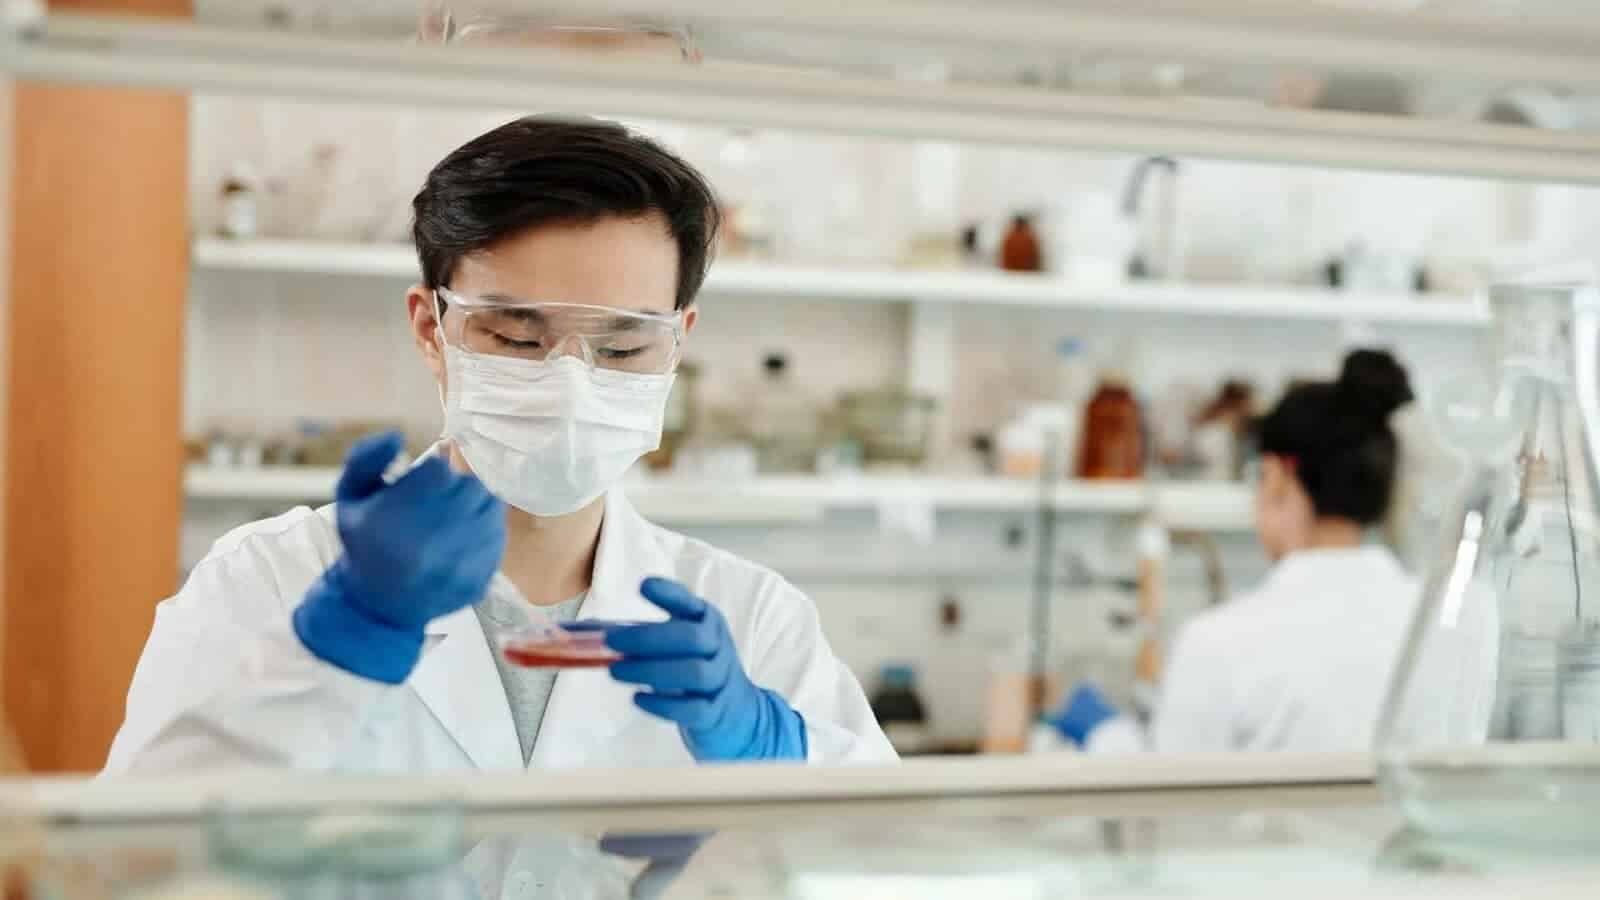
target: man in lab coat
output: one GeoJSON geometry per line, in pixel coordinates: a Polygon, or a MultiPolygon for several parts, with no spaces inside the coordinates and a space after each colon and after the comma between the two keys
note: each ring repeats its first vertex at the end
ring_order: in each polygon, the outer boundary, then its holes
{"type": "Polygon", "coordinates": [[[301,508],[236,530],[219,541],[177,595],[159,605],[107,771],[196,769],[244,764],[382,772],[679,764],[755,760],[874,762],[895,759],[855,679],[832,653],[810,600],[773,572],[644,521],[616,485],[629,466],[658,445],[667,397],[716,236],[717,208],[710,188],[693,168],[653,143],[610,122],[527,118],[497,128],[458,149],[435,167],[414,201],[414,235],[423,276],[406,297],[417,350],[437,381],[445,415],[444,439],[419,462],[397,466],[398,436],[372,437],[353,450],[331,507],[301,508]],[[607,668],[555,670],[519,668],[496,651],[499,640],[530,625],[581,619],[623,658],[607,668]]]}

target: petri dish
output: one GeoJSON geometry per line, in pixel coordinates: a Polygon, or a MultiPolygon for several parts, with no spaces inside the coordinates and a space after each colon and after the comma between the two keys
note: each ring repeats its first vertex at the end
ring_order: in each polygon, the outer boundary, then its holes
{"type": "MultiPolygon", "coordinates": [[[[605,630],[572,630],[557,624],[541,623],[524,628],[500,638],[500,652],[508,662],[523,668],[593,668],[606,667],[623,657],[605,644],[605,630]]],[[[621,625],[631,623],[611,623],[621,625]]]]}

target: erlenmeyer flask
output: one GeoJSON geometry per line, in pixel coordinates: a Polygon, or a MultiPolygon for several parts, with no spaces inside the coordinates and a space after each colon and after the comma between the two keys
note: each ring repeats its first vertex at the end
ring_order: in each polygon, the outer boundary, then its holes
{"type": "Polygon", "coordinates": [[[1588,283],[1503,284],[1491,292],[1499,340],[1492,386],[1475,393],[1445,390],[1433,413],[1442,438],[1468,458],[1468,476],[1442,537],[1379,730],[1379,759],[1384,786],[1423,831],[1452,836],[1600,841],[1600,663],[1600,506],[1596,462],[1600,444],[1600,290],[1588,283]]]}

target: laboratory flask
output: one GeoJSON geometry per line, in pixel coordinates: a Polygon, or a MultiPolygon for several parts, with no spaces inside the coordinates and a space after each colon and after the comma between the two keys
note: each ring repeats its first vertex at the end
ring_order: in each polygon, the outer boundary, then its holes
{"type": "Polygon", "coordinates": [[[1600,295],[1589,272],[1584,280],[1551,280],[1498,285],[1490,291],[1496,345],[1476,386],[1467,380],[1444,387],[1428,406],[1440,438],[1465,458],[1467,474],[1444,527],[1377,733],[1381,780],[1415,827],[1435,836],[1600,843],[1600,665],[1600,500],[1596,453],[1600,450],[1600,295]]]}

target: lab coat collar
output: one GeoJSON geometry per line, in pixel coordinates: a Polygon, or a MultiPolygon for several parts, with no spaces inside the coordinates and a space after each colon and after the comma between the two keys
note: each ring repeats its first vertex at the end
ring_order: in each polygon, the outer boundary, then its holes
{"type": "Polygon", "coordinates": [[[1269,584],[1274,586],[1304,583],[1320,584],[1329,583],[1348,583],[1357,573],[1365,571],[1376,572],[1386,577],[1402,577],[1404,572],[1403,566],[1388,548],[1379,544],[1364,544],[1356,547],[1340,548],[1323,548],[1297,551],[1287,555],[1278,562],[1269,576],[1269,584]]]}
{"type": "MultiPolygon", "coordinates": [[[[428,627],[428,646],[409,683],[478,769],[520,769],[523,765],[519,743],[491,648],[475,612],[470,607],[435,620],[428,627]]],[[[607,496],[589,596],[581,612],[583,618],[618,620],[661,620],[666,615],[639,595],[639,583],[650,574],[671,574],[671,559],[660,541],[660,533],[637,513],[620,489],[613,489],[607,496]]],[[[546,711],[545,724],[576,714],[578,704],[585,708],[584,742],[597,746],[610,738],[633,713],[632,689],[607,681],[602,685],[588,684],[581,697],[563,687],[576,687],[579,679],[559,679],[546,711]]]]}
{"type": "Polygon", "coordinates": [[[594,568],[590,595],[582,610],[583,618],[629,621],[666,619],[666,614],[643,598],[640,592],[641,581],[652,575],[671,576],[674,571],[671,557],[661,542],[662,533],[640,516],[619,487],[607,493],[604,517],[594,568]]]}
{"type": "MultiPolygon", "coordinates": [[[[671,576],[673,572],[671,556],[661,544],[658,530],[639,515],[621,488],[613,488],[607,495],[589,594],[581,610],[582,618],[630,621],[665,619],[665,614],[640,596],[639,589],[644,578],[654,575],[671,576]]],[[[427,635],[447,638],[462,630],[482,630],[472,609],[465,609],[431,621],[427,627],[427,635]]]]}
{"type": "MultiPolygon", "coordinates": [[[[595,560],[590,593],[581,611],[583,618],[618,620],[648,620],[665,618],[664,614],[638,594],[641,581],[651,575],[670,575],[673,571],[670,554],[661,545],[658,530],[639,515],[620,486],[607,491],[600,538],[595,560]]],[[[463,630],[482,631],[471,609],[465,609],[432,621],[427,626],[427,635],[444,638],[463,630]]],[[[413,466],[425,459],[443,453],[443,440],[432,445],[413,461],[413,466]]]]}

